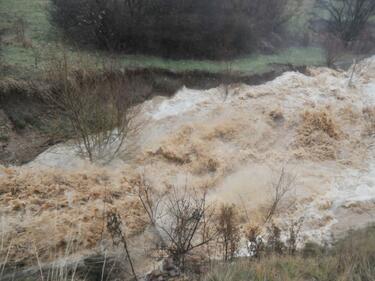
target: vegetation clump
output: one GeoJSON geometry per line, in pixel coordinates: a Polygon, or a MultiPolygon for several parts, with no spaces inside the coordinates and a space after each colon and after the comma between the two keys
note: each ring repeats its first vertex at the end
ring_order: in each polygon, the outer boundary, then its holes
{"type": "Polygon", "coordinates": [[[169,1],[129,0],[114,1],[96,0],[52,0],[53,6],[51,14],[54,22],[70,37],[79,42],[90,44],[103,49],[164,56],[178,58],[221,58],[248,53],[262,46],[268,48],[276,42],[280,43],[279,35],[290,16],[290,3],[286,0],[229,1],[217,0],[200,1],[190,0],[186,1],[178,0],[169,1]]]}
{"type": "Polygon", "coordinates": [[[247,259],[240,259],[233,263],[227,263],[215,265],[205,277],[204,281],[256,281],[265,280],[272,281],[281,280],[286,281],[309,280],[329,281],[330,280],[341,280],[345,281],[354,280],[374,280],[375,274],[375,227],[370,227],[366,229],[352,232],[346,237],[340,240],[330,248],[320,246],[313,243],[306,244],[305,248],[294,255],[272,253],[265,257],[260,259],[254,259],[250,261],[247,259]]]}

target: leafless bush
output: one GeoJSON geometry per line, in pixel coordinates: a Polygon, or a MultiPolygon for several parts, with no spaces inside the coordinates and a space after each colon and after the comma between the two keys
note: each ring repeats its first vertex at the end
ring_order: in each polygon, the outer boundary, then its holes
{"type": "Polygon", "coordinates": [[[266,249],[268,253],[270,253],[283,254],[285,249],[285,244],[282,242],[281,237],[281,229],[277,226],[274,224],[270,225],[267,230],[268,236],[266,245],[266,249]]]}
{"type": "Polygon", "coordinates": [[[261,228],[257,225],[251,225],[246,229],[244,235],[246,239],[246,244],[248,255],[251,257],[260,258],[260,255],[263,249],[264,244],[263,243],[263,239],[260,234],[261,228]]]}
{"type": "Polygon", "coordinates": [[[55,110],[61,113],[70,123],[72,131],[72,137],[79,154],[87,158],[92,162],[96,161],[107,162],[111,160],[118,155],[122,155],[131,150],[128,139],[136,134],[140,128],[140,124],[135,121],[138,111],[135,105],[135,94],[127,89],[127,80],[123,77],[116,77],[111,80],[102,81],[100,77],[85,70],[74,70],[69,63],[66,53],[64,52],[60,60],[53,60],[54,64],[50,70],[50,75],[55,82],[60,81],[58,90],[45,95],[46,101],[53,106],[55,110]]]}
{"type": "Polygon", "coordinates": [[[303,217],[295,221],[291,221],[288,231],[288,236],[286,241],[286,245],[287,249],[289,255],[293,255],[296,253],[299,240],[300,240],[300,233],[304,219],[303,217]]]}
{"type": "Polygon", "coordinates": [[[325,33],[321,38],[322,44],[325,54],[326,65],[331,68],[335,68],[336,66],[335,64],[342,54],[345,49],[345,47],[343,41],[338,37],[334,35],[329,33],[325,33]]]}
{"type": "Polygon", "coordinates": [[[288,172],[285,167],[283,167],[276,181],[271,184],[272,190],[272,197],[268,206],[265,211],[266,215],[261,223],[254,225],[251,221],[251,215],[243,204],[244,211],[248,225],[247,230],[246,228],[244,234],[246,241],[248,254],[252,257],[260,258],[262,253],[267,249],[273,251],[279,251],[284,249],[277,241],[281,242],[280,238],[281,230],[277,226],[272,223],[274,217],[278,212],[286,196],[291,192],[296,179],[294,175],[288,172]],[[266,243],[261,234],[263,228],[267,227],[267,232],[270,240],[266,243]]]}
{"type": "Polygon", "coordinates": [[[276,182],[272,183],[272,193],[273,191],[271,202],[269,207],[267,210],[266,216],[264,222],[265,224],[269,222],[270,222],[273,217],[278,211],[280,204],[287,194],[289,192],[290,192],[295,182],[295,176],[287,172],[284,166],[281,170],[280,174],[276,182]]]}
{"type": "Polygon", "coordinates": [[[138,280],[134,267],[129,250],[126,236],[123,231],[123,230],[122,220],[119,214],[115,211],[111,211],[107,213],[107,228],[109,233],[111,234],[112,238],[114,244],[122,244],[128,260],[134,280],[138,280]]]}
{"type": "MultiPolygon", "coordinates": [[[[276,215],[279,209],[281,204],[285,197],[292,189],[296,179],[296,177],[290,173],[287,172],[285,167],[283,167],[277,180],[277,181],[272,184],[272,188],[273,194],[270,206],[267,211],[267,214],[264,221],[265,224],[272,222],[272,218],[276,215]]],[[[280,254],[284,252],[286,246],[281,239],[281,229],[275,224],[273,223],[267,227],[268,238],[265,249],[269,252],[280,254]]],[[[295,245],[296,231],[300,229],[292,228],[290,234],[290,246],[291,250],[295,245]]]]}
{"type": "MultiPolygon", "coordinates": [[[[241,235],[239,227],[239,217],[234,205],[223,205],[216,214],[213,208],[206,203],[206,194],[188,190],[187,186],[178,189],[173,186],[168,187],[166,192],[160,193],[154,190],[149,182],[142,176],[131,182],[131,183],[149,219],[150,224],[160,230],[163,248],[174,261],[177,266],[184,270],[186,258],[196,249],[207,246],[207,254],[212,242],[217,241],[221,248],[224,261],[234,258],[238,251],[240,245],[241,235]]],[[[264,220],[264,225],[269,224],[277,213],[282,202],[286,195],[292,188],[295,178],[283,168],[276,182],[272,184],[273,195],[264,220]]],[[[245,232],[249,254],[253,257],[260,257],[261,253],[266,248],[263,239],[260,235],[261,226],[254,226],[245,232]]],[[[270,235],[268,249],[272,251],[281,252],[285,250],[285,245],[281,243],[280,237],[281,231],[277,225],[268,226],[270,235]]],[[[298,232],[294,227],[291,231],[290,248],[292,252],[295,237],[298,232]]],[[[250,218],[246,211],[249,222],[250,218]]]]}
{"type": "Polygon", "coordinates": [[[238,217],[237,211],[234,205],[222,205],[220,208],[217,220],[217,227],[218,241],[222,249],[222,253],[224,261],[230,260],[234,258],[237,252],[239,247],[240,235],[238,217]]]}
{"type": "Polygon", "coordinates": [[[185,261],[186,255],[190,254],[193,250],[208,244],[215,239],[216,233],[207,231],[207,225],[212,217],[213,211],[211,207],[206,204],[206,194],[199,195],[197,192],[192,192],[185,188],[178,190],[176,188],[172,187],[166,199],[166,212],[162,222],[159,226],[165,234],[166,250],[174,260],[179,267],[183,269],[185,265],[185,261]]]}
{"type": "Polygon", "coordinates": [[[167,186],[166,190],[162,192],[154,189],[150,183],[146,180],[144,175],[140,175],[130,183],[144,210],[148,217],[149,223],[154,229],[160,240],[156,246],[158,251],[162,251],[168,255],[179,269],[185,270],[186,260],[186,256],[191,254],[193,250],[206,246],[208,251],[205,256],[209,258],[209,244],[215,240],[217,232],[213,225],[215,217],[214,208],[206,203],[206,194],[193,190],[189,190],[187,186],[179,188],[172,186],[167,186]]]}
{"type": "Polygon", "coordinates": [[[161,218],[162,214],[161,205],[162,201],[165,196],[165,192],[161,192],[156,190],[152,186],[146,179],[144,175],[139,175],[139,176],[130,182],[130,183],[134,190],[135,195],[136,195],[141,203],[143,208],[147,215],[149,222],[152,226],[156,226],[157,220],[161,218]]]}
{"type": "Polygon", "coordinates": [[[340,39],[347,44],[357,39],[366,26],[369,20],[375,13],[375,1],[371,0],[318,0],[317,3],[320,9],[329,14],[329,19],[327,23],[328,31],[340,39]]]}

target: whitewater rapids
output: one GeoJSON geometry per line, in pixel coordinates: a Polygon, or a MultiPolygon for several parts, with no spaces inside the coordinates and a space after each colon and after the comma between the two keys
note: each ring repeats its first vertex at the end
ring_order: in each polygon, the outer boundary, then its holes
{"type": "MultiPolygon", "coordinates": [[[[295,180],[275,219],[281,228],[287,229],[292,222],[303,218],[302,230],[303,240],[323,243],[351,228],[361,227],[374,221],[375,209],[375,163],[373,147],[375,128],[375,56],[360,63],[352,74],[352,68],[346,72],[320,68],[310,68],[307,73],[287,72],[270,82],[260,86],[233,85],[206,90],[181,89],[172,98],[156,97],[141,105],[141,117],[144,125],[140,133],[132,141],[138,145],[132,148],[132,156],[116,160],[107,167],[95,166],[77,157],[68,145],[58,145],[38,156],[33,162],[21,167],[3,169],[0,173],[0,181],[9,188],[0,193],[0,212],[7,227],[2,228],[2,233],[14,233],[18,227],[25,229],[27,235],[19,234],[19,243],[31,236],[35,239],[44,239],[40,224],[48,230],[48,224],[53,224],[59,236],[51,244],[57,243],[73,230],[64,224],[70,219],[83,230],[80,235],[85,236],[84,230],[91,232],[82,248],[88,248],[96,242],[94,223],[99,221],[104,192],[113,193],[113,207],[123,208],[125,200],[121,195],[129,186],[125,184],[141,172],[155,188],[162,189],[167,185],[182,186],[208,190],[209,201],[233,203],[250,215],[251,223],[257,223],[262,216],[262,212],[272,198],[272,184],[277,180],[281,170],[285,169],[295,180]],[[16,186],[18,191],[11,196],[8,191],[16,186]],[[56,205],[63,214],[56,216],[56,205]]],[[[136,203],[132,201],[127,205],[135,210],[136,203]]],[[[129,215],[128,209],[123,209],[124,214],[129,215]]]]}

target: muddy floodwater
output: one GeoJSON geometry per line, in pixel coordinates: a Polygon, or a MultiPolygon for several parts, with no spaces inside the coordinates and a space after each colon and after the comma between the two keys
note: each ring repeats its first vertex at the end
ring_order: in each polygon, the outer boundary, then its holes
{"type": "MultiPolygon", "coordinates": [[[[73,235],[79,236],[81,242],[77,247],[88,251],[100,237],[103,208],[115,207],[122,212],[135,232],[143,227],[140,219],[143,215],[137,202],[128,193],[131,180],[141,174],[158,190],[170,185],[207,190],[210,202],[234,203],[250,214],[254,224],[262,217],[262,212],[272,198],[272,186],[283,169],[295,179],[275,219],[281,228],[287,228],[289,223],[303,218],[302,233],[305,241],[325,242],[349,229],[363,226],[374,221],[375,207],[375,163],[374,154],[375,112],[375,57],[362,61],[352,76],[352,68],[346,72],[320,68],[310,68],[305,75],[297,72],[287,72],[270,82],[258,86],[234,85],[205,90],[180,89],[172,98],[156,97],[142,104],[139,119],[144,124],[140,133],[131,140],[131,152],[125,157],[116,159],[107,166],[94,165],[76,156],[73,148],[68,144],[61,144],[51,148],[26,165],[13,168],[2,168],[1,173],[0,212],[2,219],[2,232],[5,240],[17,233],[12,243],[26,246],[31,238],[42,254],[47,255],[46,248],[59,247],[73,235]],[[47,246],[41,242],[47,230],[52,235],[47,246]],[[113,198],[104,205],[103,200],[109,193],[113,198]]],[[[14,260],[28,254],[26,250],[10,255],[14,260]]]]}

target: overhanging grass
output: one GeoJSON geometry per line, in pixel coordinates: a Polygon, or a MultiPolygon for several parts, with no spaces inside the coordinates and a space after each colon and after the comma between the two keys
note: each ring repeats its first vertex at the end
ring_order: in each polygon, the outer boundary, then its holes
{"type": "MultiPolygon", "coordinates": [[[[318,48],[289,48],[272,55],[265,55],[255,54],[228,62],[187,60],[172,60],[149,56],[127,55],[123,55],[119,54],[110,56],[114,63],[116,68],[154,68],[170,70],[175,72],[196,71],[206,71],[212,73],[218,73],[227,71],[230,65],[230,71],[244,75],[261,74],[272,70],[278,64],[291,64],[296,66],[307,65],[320,65],[324,64],[324,58],[322,50],[318,48]]],[[[50,52],[39,49],[36,54],[33,49],[28,49],[17,46],[6,46],[3,50],[3,56],[4,62],[19,72],[25,78],[41,75],[47,65],[53,63],[48,55],[50,52]],[[36,55],[38,63],[34,63],[36,55]]],[[[73,64],[78,64],[81,60],[97,68],[109,63],[109,57],[104,53],[93,53],[81,51],[68,51],[67,54],[73,64]]]]}
{"type": "Polygon", "coordinates": [[[227,71],[229,65],[231,71],[249,74],[260,73],[268,71],[272,69],[273,64],[282,64],[305,65],[317,65],[323,63],[323,54],[320,48],[290,48],[271,55],[264,55],[256,54],[244,57],[227,62],[222,62],[202,60],[201,61],[191,60],[167,60],[155,57],[143,56],[131,56],[133,55],[118,56],[123,65],[131,67],[152,67],[165,69],[169,69],[175,71],[186,71],[201,70],[211,72],[218,72],[227,71]]]}

